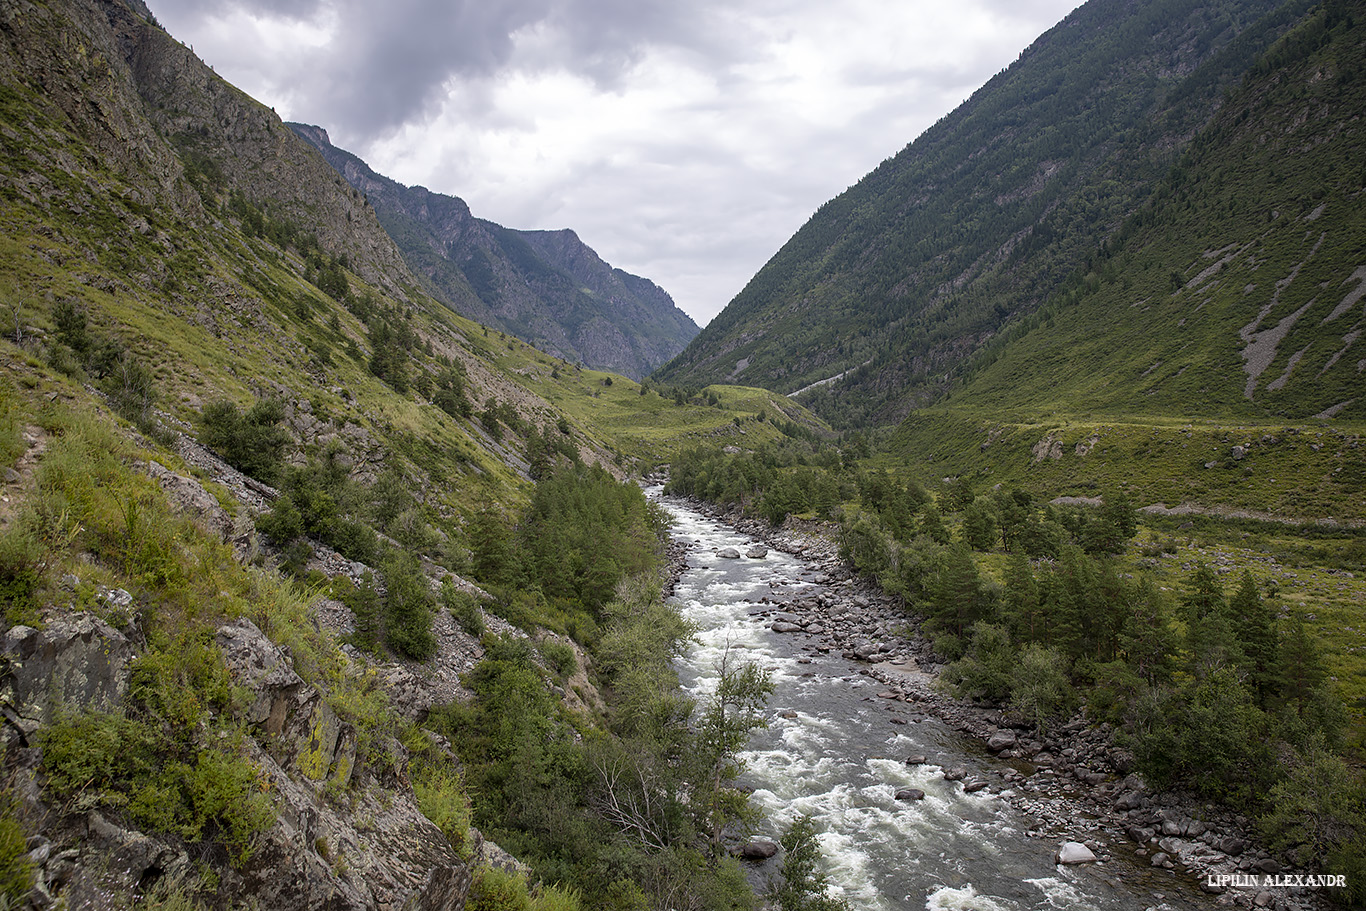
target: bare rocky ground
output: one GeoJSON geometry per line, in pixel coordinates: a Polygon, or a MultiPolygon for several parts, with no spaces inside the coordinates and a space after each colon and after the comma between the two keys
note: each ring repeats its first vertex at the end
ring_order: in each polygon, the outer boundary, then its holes
{"type": "MultiPolygon", "coordinates": [[[[775,632],[801,637],[815,654],[834,653],[865,665],[859,672],[885,685],[876,697],[886,704],[889,724],[906,724],[932,716],[980,745],[985,773],[946,767],[944,776],[970,790],[990,789],[1024,813],[1032,823],[1027,835],[1054,842],[1082,842],[1102,861],[1124,853],[1168,876],[1173,888],[1200,888],[1219,906],[1311,911],[1332,907],[1316,890],[1302,887],[1228,888],[1210,884],[1210,877],[1234,874],[1257,878],[1317,871],[1291,871],[1258,843],[1253,821],[1187,795],[1153,791],[1134,770],[1133,756],[1117,743],[1110,725],[1092,726],[1081,714],[1043,735],[1010,713],[957,699],[938,684],[939,664],[928,642],[898,600],[854,575],[838,556],[833,525],[790,520],[779,528],[691,499],[687,505],[779,550],[808,560],[819,594],[776,593],[756,610],[775,632]]],[[[908,756],[907,763],[935,763],[933,756],[908,756]]]]}

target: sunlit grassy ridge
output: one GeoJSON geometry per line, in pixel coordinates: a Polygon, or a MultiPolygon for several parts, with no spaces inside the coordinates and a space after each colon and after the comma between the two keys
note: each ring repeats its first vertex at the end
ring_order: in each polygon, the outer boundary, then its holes
{"type": "Polygon", "coordinates": [[[1048,496],[1092,496],[1107,485],[1121,485],[1141,507],[1160,503],[1169,508],[1185,505],[1304,521],[1327,519],[1357,523],[1366,518],[1366,448],[1362,444],[1364,427],[1353,422],[1249,423],[1224,424],[1202,421],[1125,419],[1101,420],[1094,415],[1053,415],[1042,420],[1021,422],[975,409],[942,408],[917,412],[893,436],[893,450],[921,480],[966,475],[980,488],[1001,484],[1018,485],[1048,496]]]}

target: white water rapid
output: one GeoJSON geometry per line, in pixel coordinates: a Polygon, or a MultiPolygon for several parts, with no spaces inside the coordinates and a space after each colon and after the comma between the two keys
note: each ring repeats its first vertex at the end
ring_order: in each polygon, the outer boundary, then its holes
{"type": "Polygon", "coordinates": [[[1212,908],[1211,899],[1117,857],[1106,863],[1066,867],[1053,864],[1057,842],[1027,835],[1029,823],[1002,795],[1004,765],[938,721],[906,710],[899,723],[876,693],[883,687],[835,652],[821,653],[810,636],[776,634],[760,616],[764,596],[776,601],[816,590],[816,572],[800,558],[771,550],[762,559],[743,556],[755,541],[672,500],[661,501],[675,518],[674,537],[689,546],[688,566],[672,595],[686,619],[698,626],[697,643],[678,664],[683,687],[700,700],[715,686],[716,669],[725,650],[757,662],[774,676],[777,689],[769,705],[769,727],[753,738],[743,781],[766,816],[762,834],[775,840],[798,813],[810,815],[816,824],[832,890],[860,911],[1065,909],[1107,911],[1212,908]],[[943,771],[956,765],[991,783],[987,789],[969,795],[958,782],[945,781],[943,771]],[[897,801],[895,795],[900,788],[918,788],[926,794],[922,801],[897,801]],[[925,754],[926,764],[909,767],[904,760],[909,754],[925,754]],[[734,546],[741,558],[722,558],[717,551],[734,546]]]}

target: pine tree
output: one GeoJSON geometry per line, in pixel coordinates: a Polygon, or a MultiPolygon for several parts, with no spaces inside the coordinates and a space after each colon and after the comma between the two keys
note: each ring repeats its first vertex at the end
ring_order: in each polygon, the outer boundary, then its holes
{"type": "Polygon", "coordinates": [[[1240,645],[1246,660],[1244,669],[1259,706],[1265,708],[1276,687],[1276,668],[1278,661],[1278,642],[1276,624],[1271,603],[1263,598],[1250,571],[1244,571],[1239,586],[1230,601],[1228,607],[1240,645]]]}
{"type": "Polygon", "coordinates": [[[1024,644],[1040,641],[1043,633],[1043,627],[1040,609],[1040,591],[1027,557],[1022,554],[1013,554],[1005,568],[1005,589],[1002,608],[1002,615],[1015,641],[1024,644]]]}

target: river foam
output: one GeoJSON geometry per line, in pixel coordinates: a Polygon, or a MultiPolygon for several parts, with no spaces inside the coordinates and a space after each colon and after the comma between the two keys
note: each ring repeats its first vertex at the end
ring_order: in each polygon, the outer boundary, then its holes
{"type": "Polygon", "coordinates": [[[747,768],[742,780],[765,815],[761,834],[776,839],[799,814],[815,820],[832,891],[860,911],[906,911],[964,909],[987,911],[1064,908],[1124,911],[1154,907],[1191,909],[1210,905],[1153,902],[1150,895],[1129,890],[1099,864],[1084,869],[1055,867],[1051,840],[1028,837],[1029,822],[999,795],[1005,784],[992,758],[935,719],[918,716],[877,697],[882,686],[861,672],[860,665],[820,650],[809,637],[773,633],[761,612],[775,608],[774,597],[823,591],[810,581],[817,575],[800,559],[771,549],[762,560],[743,556],[754,541],[681,505],[664,502],[676,519],[675,537],[691,543],[687,569],[674,588],[674,602],[698,631],[693,647],[677,662],[681,683],[692,698],[705,699],[713,690],[721,660],[753,660],[775,678],[768,728],[757,733],[742,758],[747,768]],[[972,794],[943,774],[956,766],[992,786],[972,794]],[[904,787],[923,790],[924,799],[898,801],[895,794],[904,787]],[[912,767],[903,761],[910,754],[924,754],[929,761],[912,767]],[[742,557],[721,557],[717,551],[734,547],[742,557]]]}

